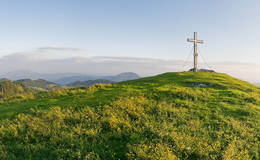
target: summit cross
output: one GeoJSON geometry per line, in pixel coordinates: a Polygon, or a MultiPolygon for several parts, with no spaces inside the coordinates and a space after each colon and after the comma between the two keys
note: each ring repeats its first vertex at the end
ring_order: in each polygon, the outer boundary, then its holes
{"type": "Polygon", "coordinates": [[[194,72],[198,72],[198,68],[197,57],[198,57],[197,46],[198,43],[203,44],[203,40],[198,40],[197,37],[197,32],[194,32],[194,39],[192,39],[188,38],[187,41],[189,42],[193,42],[194,46],[194,54],[193,52],[194,60],[194,66],[193,70],[194,72]]]}

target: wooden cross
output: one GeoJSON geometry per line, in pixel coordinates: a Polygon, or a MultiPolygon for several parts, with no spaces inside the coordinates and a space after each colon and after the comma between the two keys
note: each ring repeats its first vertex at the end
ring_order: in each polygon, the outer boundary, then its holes
{"type": "Polygon", "coordinates": [[[194,32],[194,39],[192,39],[188,38],[187,41],[189,42],[193,42],[194,44],[194,55],[193,53],[194,57],[194,66],[193,71],[196,72],[198,71],[197,56],[198,58],[197,47],[197,43],[199,43],[203,44],[203,40],[198,40],[197,37],[197,32],[194,32]]]}

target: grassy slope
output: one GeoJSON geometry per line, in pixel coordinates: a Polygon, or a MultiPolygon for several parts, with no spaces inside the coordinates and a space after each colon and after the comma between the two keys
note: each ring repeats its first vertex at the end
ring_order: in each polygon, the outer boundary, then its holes
{"type": "Polygon", "coordinates": [[[260,99],[260,88],[223,74],[211,73],[166,73],[158,76],[129,81],[111,85],[99,85],[87,88],[64,90],[58,90],[47,93],[39,93],[34,99],[10,104],[0,104],[0,116],[2,120],[0,128],[0,154],[3,159],[26,159],[39,157],[49,159],[82,159],[89,157],[96,159],[131,159],[135,158],[142,159],[155,159],[159,158],[168,159],[259,159],[260,99]],[[200,83],[209,84],[206,88],[193,86],[200,83]],[[17,116],[18,113],[26,113],[17,116]]]}
{"type": "Polygon", "coordinates": [[[0,83],[0,102],[2,102],[6,100],[8,100],[8,98],[19,99],[27,98],[28,97],[32,97],[33,92],[29,88],[22,84],[18,82],[13,82],[9,80],[1,80],[0,83]]]}
{"type": "Polygon", "coordinates": [[[52,82],[41,79],[36,80],[26,79],[22,79],[17,81],[19,82],[32,89],[32,90],[37,92],[44,91],[52,90],[52,89],[61,87],[61,86],[52,82]]]}
{"type": "Polygon", "coordinates": [[[88,87],[99,83],[106,84],[115,83],[115,82],[103,79],[98,79],[96,80],[81,81],[77,81],[72,83],[70,83],[65,86],[74,87],[88,87]]]}

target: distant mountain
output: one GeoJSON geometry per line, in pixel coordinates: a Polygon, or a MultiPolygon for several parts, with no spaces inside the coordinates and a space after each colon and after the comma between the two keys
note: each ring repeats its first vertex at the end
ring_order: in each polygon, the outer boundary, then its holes
{"type": "Polygon", "coordinates": [[[44,79],[48,81],[52,81],[53,82],[59,79],[64,77],[79,76],[84,76],[83,74],[77,73],[41,73],[29,71],[14,71],[12,72],[11,72],[1,75],[0,78],[6,78],[12,80],[29,79],[35,80],[40,79],[44,79]]]}
{"type": "Polygon", "coordinates": [[[26,86],[27,86],[34,91],[46,91],[50,90],[54,88],[58,88],[61,86],[57,84],[46,80],[40,79],[36,80],[28,79],[20,79],[22,80],[17,80],[17,82],[19,82],[25,85],[26,86]]]}
{"type": "Polygon", "coordinates": [[[103,79],[105,79],[117,82],[129,80],[132,80],[140,78],[140,76],[135,73],[131,72],[125,72],[121,73],[115,76],[111,76],[103,77],[103,79]]]}
{"type": "Polygon", "coordinates": [[[67,84],[67,86],[72,87],[88,87],[98,83],[108,84],[111,83],[115,83],[115,82],[107,80],[99,79],[95,80],[81,81],[72,82],[74,83],[67,84]]]}
{"type": "Polygon", "coordinates": [[[106,76],[86,75],[78,73],[49,73],[51,74],[44,73],[40,73],[28,71],[13,71],[15,72],[10,72],[6,74],[0,76],[0,80],[2,78],[6,78],[11,80],[28,79],[36,80],[37,79],[42,79],[53,82],[60,85],[64,85],[75,82],[76,81],[84,81],[102,79],[117,82],[128,80],[131,80],[140,78],[140,76],[135,73],[131,72],[127,72],[121,73],[117,75],[113,76],[106,76]]]}
{"type": "Polygon", "coordinates": [[[65,85],[78,81],[82,81],[95,80],[101,78],[97,76],[86,76],[83,75],[79,76],[73,76],[63,77],[53,82],[61,85],[65,85]]]}
{"type": "Polygon", "coordinates": [[[137,79],[141,77],[135,73],[131,72],[126,72],[113,76],[77,76],[65,77],[53,82],[61,85],[65,85],[78,81],[84,81],[95,80],[99,79],[112,81],[114,82],[118,82],[123,81],[137,79]]]}
{"type": "Polygon", "coordinates": [[[9,80],[1,80],[0,83],[0,98],[5,98],[14,97],[18,96],[25,97],[29,96],[33,94],[32,90],[30,89],[26,86],[19,82],[13,82],[9,80]]]}

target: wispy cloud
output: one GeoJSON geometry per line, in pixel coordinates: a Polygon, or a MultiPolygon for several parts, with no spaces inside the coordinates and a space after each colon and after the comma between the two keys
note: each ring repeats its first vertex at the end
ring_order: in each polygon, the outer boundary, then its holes
{"type": "Polygon", "coordinates": [[[36,49],[39,51],[84,51],[84,49],[71,47],[57,46],[48,46],[44,47],[40,47],[36,49]]]}
{"type": "MultiPolygon", "coordinates": [[[[187,70],[193,66],[191,62],[187,63],[190,65],[183,66],[184,62],[183,60],[170,60],[150,58],[124,57],[77,57],[54,59],[50,59],[42,58],[42,55],[36,53],[34,54],[16,53],[0,58],[0,65],[5,67],[0,67],[0,74],[20,70],[27,70],[36,72],[47,73],[59,73],[72,72],[90,75],[106,75],[117,74],[123,72],[135,72],[142,76],[146,76],[153,75],[165,72],[170,72],[183,71],[187,70]]],[[[247,81],[256,82],[260,82],[260,64],[247,63],[231,62],[212,62],[208,64],[210,64],[211,68],[218,72],[225,73],[229,74],[233,76],[247,81]]],[[[207,65],[200,64],[200,68],[207,68],[207,65]]]]}

